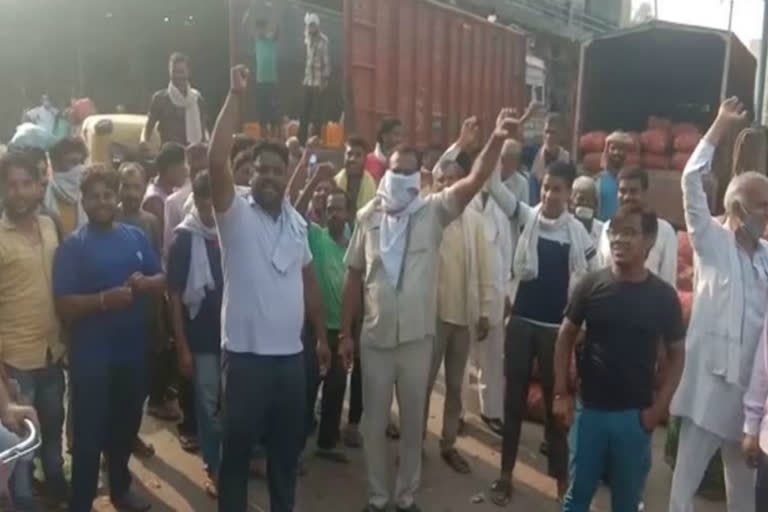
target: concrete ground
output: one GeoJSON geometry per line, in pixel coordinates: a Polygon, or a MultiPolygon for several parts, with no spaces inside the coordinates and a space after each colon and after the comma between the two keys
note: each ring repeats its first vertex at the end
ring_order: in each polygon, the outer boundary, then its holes
{"type": "MultiPolygon", "coordinates": [[[[484,492],[498,474],[500,438],[488,431],[476,415],[477,403],[469,403],[469,434],[459,439],[458,448],[469,460],[472,470],[471,475],[458,475],[446,466],[439,457],[438,444],[442,414],[442,387],[439,379],[432,401],[421,491],[417,500],[425,512],[492,512],[500,509],[485,499],[484,492]]],[[[202,488],[204,474],[200,459],[181,450],[176,439],[174,426],[146,418],[142,428],[143,437],[153,444],[157,452],[153,458],[146,460],[132,460],[131,465],[141,492],[152,499],[154,512],[186,511],[207,512],[216,510],[215,502],[206,496],[202,488]]],[[[313,439],[308,444],[308,474],[300,479],[297,495],[297,512],[354,512],[362,509],[366,501],[366,481],[361,450],[348,450],[352,462],[348,465],[340,465],[312,457],[313,439]]],[[[518,511],[557,512],[554,481],[546,476],[546,460],[537,450],[544,436],[542,426],[526,423],[523,429],[519,461],[515,470],[516,490],[513,500],[506,510],[518,511]]],[[[666,512],[672,472],[663,460],[665,432],[657,431],[654,440],[654,462],[646,497],[646,512],[666,512]]],[[[251,480],[249,497],[251,511],[269,512],[267,488],[263,481],[251,480]]],[[[593,505],[594,512],[610,511],[610,496],[606,489],[600,489],[593,505]]],[[[726,510],[725,504],[699,500],[696,512],[717,512],[726,510]]],[[[96,511],[106,512],[114,510],[103,495],[97,500],[96,511]]],[[[393,469],[397,448],[397,441],[391,443],[393,469]]]]}

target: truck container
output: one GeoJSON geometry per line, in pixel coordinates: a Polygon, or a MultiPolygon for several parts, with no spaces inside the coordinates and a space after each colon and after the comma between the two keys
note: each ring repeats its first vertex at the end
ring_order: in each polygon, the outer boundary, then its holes
{"type": "Polygon", "coordinates": [[[521,112],[528,100],[525,95],[526,39],[524,34],[446,5],[424,0],[344,0],[345,46],[344,50],[345,122],[347,132],[358,132],[371,142],[375,139],[376,125],[383,117],[392,116],[400,118],[404,124],[408,141],[414,145],[446,144],[458,135],[462,120],[471,115],[477,115],[484,133],[489,133],[500,107],[515,107],[521,112]]]}
{"type": "MultiPolygon", "coordinates": [[[[641,132],[646,129],[649,118],[655,116],[695,124],[702,132],[711,124],[723,99],[733,95],[738,96],[751,110],[754,91],[756,60],[736,36],[728,32],[655,20],[648,23],[589,40],[582,44],[572,146],[574,156],[578,153],[579,136],[590,131],[602,130],[608,132],[617,130],[641,132]]],[[[656,212],[679,228],[684,228],[679,170],[648,169],[651,180],[651,198],[656,212]]],[[[731,171],[732,141],[736,134],[731,134],[718,150],[714,166],[713,207],[717,210],[731,171]]]]}

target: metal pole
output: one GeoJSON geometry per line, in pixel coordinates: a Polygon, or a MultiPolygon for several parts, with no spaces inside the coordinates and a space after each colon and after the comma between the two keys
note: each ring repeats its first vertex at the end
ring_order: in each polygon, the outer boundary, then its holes
{"type": "Polygon", "coordinates": [[[763,111],[765,91],[766,69],[766,61],[768,57],[768,6],[764,1],[763,18],[763,26],[761,44],[758,66],[755,105],[755,124],[762,124],[763,120],[763,111]]]}
{"type": "Polygon", "coordinates": [[[655,19],[659,19],[659,13],[658,0],[654,0],[654,17],[655,19]]]}
{"type": "Polygon", "coordinates": [[[729,12],[728,23],[728,31],[730,32],[732,29],[733,14],[734,4],[734,0],[730,0],[729,12]]]}

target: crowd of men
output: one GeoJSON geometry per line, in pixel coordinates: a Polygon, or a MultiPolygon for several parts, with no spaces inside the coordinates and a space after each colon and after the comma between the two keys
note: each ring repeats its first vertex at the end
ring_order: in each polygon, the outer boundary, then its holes
{"type": "MultiPolygon", "coordinates": [[[[542,145],[528,171],[522,164],[521,127],[536,107],[532,104],[522,116],[503,108],[487,141],[480,140],[477,119],[467,118],[454,145],[420,151],[403,144],[405,127],[396,118],[381,121],[374,150],[357,135],[346,141],[343,170],[317,161],[316,142],[254,140],[237,133],[249,76],[247,67],[232,68],[230,92],[210,134],[203,97],[189,83],[189,58],[175,53],[169,61],[170,85],[153,96],[143,141],[157,129],[164,144],[153,164],[86,165],[89,154],[81,138],[64,138],[48,151],[13,147],[0,158],[0,271],[1,445],[11,445],[27,417],[40,424],[44,495],[48,504],[75,512],[90,512],[102,469],[108,476],[110,497],[117,510],[146,511],[151,506],[130,487],[129,456],[152,456],[153,448],[137,436],[144,411],[160,419],[179,421],[179,441],[186,450],[200,450],[207,477],[201,484],[224,512],[246,511],[249,473],[260,470],[267,479],[272,512],[290,512],[321,389],[316,455],[341,464],[350,462],[344,447],[363,448],[368,479],[367,511],[416,512],[430,394],[444,365],[445,398],[440,456],[458,474],[472,469],[455,444],[462,427],[468,368],[476,367],[482,421],[502,439],[499,478],[490,485],[489,499],[503,508],[513,499],[513,477],[534,366],[542,386],[545,414],[545,452],[564,512],[586,512],[601,481],[611,487],[613,511],[634,512],[641,504],[650,467],[652,431],[672,414],[683,421],[668,511],[688,512],[711,457],[721,450],[730,512],[768,511],[768,361],[765,319],[768,284],[768,177],[752,170],[738,175],[726,186],[723,218],[713,218],[703,184],[719,143],[745,123],[746,113],[736,98],[727,99],[681,175],[684,211],[697,272],[694,307],[687,327],[676,291],[677,234],[649,208],[647,172],[624,165],[632,139],[618,131],[605,141],[605,170],[595,178],[581,176],[558,140],[562,129],[558,117],[548,117],[542,145]],[[399,437],[398,475],[392,484],[387,437],[399,437]],[[71,483],[62,470],[65,448],[72,456],[71,483]],[[348,385],[350,398],[347,425],[341,420],[348,385]]],[[[31,457],[13,466],[8,488],[18,511],[38,510],[31,457]]]]}

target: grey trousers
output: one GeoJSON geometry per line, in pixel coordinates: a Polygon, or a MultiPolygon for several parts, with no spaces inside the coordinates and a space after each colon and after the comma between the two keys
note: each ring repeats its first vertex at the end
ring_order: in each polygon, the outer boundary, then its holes
{"type": "Polygon", "coordinates": [[[389,459],[386,430],[390,417],[393,389],[396,393],[400,417],[399,463],[394,495],[394,501],[398,507],[407,508],[413,504],[415,494],[420,484],[422,455],[424,411],[433,347],[433,338],[429,337],[423,340],[401,344],[394,348],[361,347],[362,383],[364,410],[362,424],[362,430],[369,487],[369,504],[379,508],[386,508],[392,500],[390,481],[391,463],[389,459]]]}
{"type": "Polygon", "coordinates": [[[440,446],[442,451],[446,451],[454,447],[458,433],[459,424],[462,408],[462,390],[465,370],[468,358],[470,346],[470,335],[468,326],[462,326],[438,320],[437,333],[434,344],[425,406],[424,425],[424,432],[426,432],[426,424],[428,420],[430,400],[435,381],[441,365],[445,364],[445,395],[443,417],[443,425],[440,446]]]}

